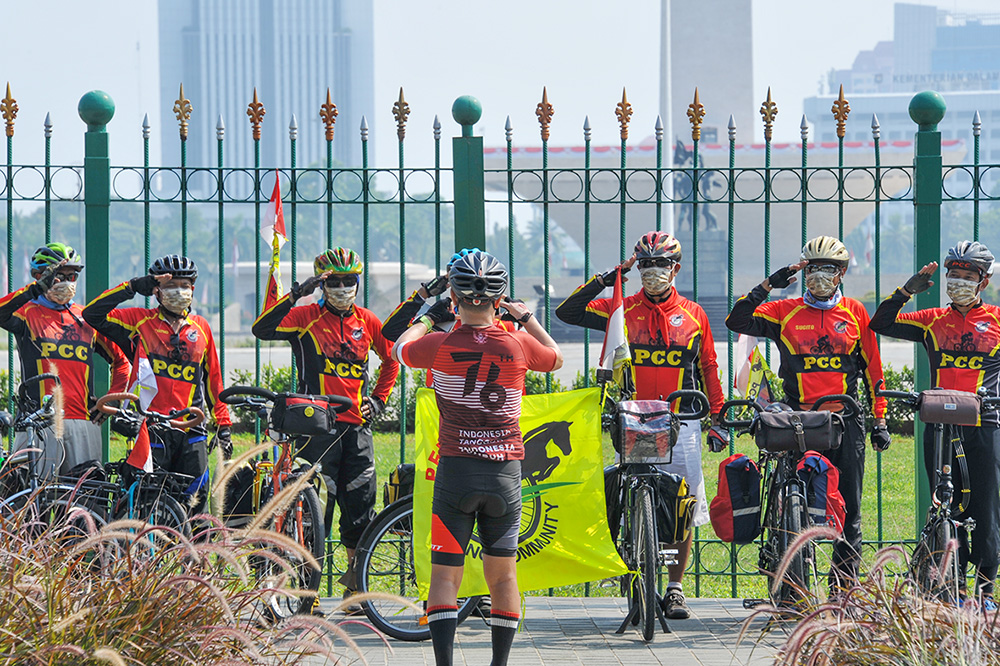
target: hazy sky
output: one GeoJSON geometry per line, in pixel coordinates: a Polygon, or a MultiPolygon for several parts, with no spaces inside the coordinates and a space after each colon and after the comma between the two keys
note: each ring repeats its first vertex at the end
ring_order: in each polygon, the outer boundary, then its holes
{"type": "MultiPolygon", "coordinates": [[[[375,161],[384,167],[395,163],[395,136],[390,108],[402,85],[411,108],[406,158],[411,165],[429,164],[432,156],[431,126],[435,113],[441,117],[445,138],[458,133],[449,113],[453,99],[462,94],[475,94],[484,104],[483,119],[476,129],[488,145],[502,144],[505,116],[511,115],[517,143],[538,145],[539,137],[534,111],[544,85],[555,108],[551,141],[554,146],[581,142],[583,118],[589,113],[596,145],[618,142],[614,109],[624,85],[634,109],[632,136],[638,140],[651,134],[657,111],[659,0],[506,0],[499,2],[460,0],[374,0],[376,23],[376,108],[365,112],[377,122],[375,161]]],[[[46,112],[51,112],[55,128],[53,160],[70,164],[81,160],[83,125],[75,111],[80,95],[96,87],[109,92],[118,104],[112,126],[112,160],[114,164],[141,163],[141,119],[148,111],[155,132],[176,132],[176,122],[168,113],[172,100],[158,101],[156,0],[3,0],[4,36],[0,83],[8,80],[19,105],[15,162],[41,161],[43,142],[41,129],[46,112]]],[[[769,84],[780,109],[774,140],[797,140],[802,98],[817,93],[819,79],[831,68],[849,68],[858,51],[892,38],[892,0],[753,0],[754,89],[762,100],[769,84]]],[[[959,12],[998,10],[998,0],[914,0],[959,12]]],[[[196,107],[192,122],[215,125],[215,113],[196,107]]],[[[226,119],[229,132],[246,132],[246,118],[226,119]]],[[[356,140],[357,128],[338,128],[338,138],[356,140]]],[[[159,141],[153,141],[153,160],[159,160],[159,141]]],[[[727,109],[708,109],[708,113],[729,116],[727,109]]],[[[289,119],[272,119],[285,129],[289,119]]]]}

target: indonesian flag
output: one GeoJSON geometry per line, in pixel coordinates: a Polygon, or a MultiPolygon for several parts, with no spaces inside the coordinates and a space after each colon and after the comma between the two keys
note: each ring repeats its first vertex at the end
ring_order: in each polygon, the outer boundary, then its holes
{"type": "MultiPolygon", "coordinates": [[[[144,410],[148,409],[158,391],[155,375],[143,346],[139,343],[136,362],[133,366],[130,381],[130,391],[138,395],[140,407],[144,410]]],[[[144,421],[127,460],[127,464],[151,473],[153,469],[149,435],[145,421],[144,421]]]]}
{"type": "Polygon", "coordinates": [[[611,374],[612,380],[627,391],[631,391],[634,385],[631,381],[631,352],[629,346],[624,314],[621,271],[617,270],[611,312],[608,321],[600,358],[600,369],[611,374]]]}
{"type": "Polygon", "coordinates": [[[266,213],[262,219],[261,234],[263,238],[271,244],[272,251],[263,307],[264,312],[272,307],[281,297],[282,287],[280,278],[279,261],[279,255],[281,247],[287,240],[285,229],[279,182],[278,174],[276,170],[275,186],[266,213]]]}
{"type": "Polygon", "coordinates": [[[734,389],[746,399],[758,401],[764,407],[771,402],[771,395],[767,376],[768,372],[768,367],[765,359],[757,347],[758,341],[756,337],[741,334],[737,339],[736,354],[737,370],[733,385],[734,389]]]}

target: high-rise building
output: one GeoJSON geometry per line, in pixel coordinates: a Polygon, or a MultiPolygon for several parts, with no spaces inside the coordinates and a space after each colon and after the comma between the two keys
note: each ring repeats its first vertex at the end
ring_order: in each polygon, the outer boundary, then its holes
{"type": "MultiPolygon", "coordinates": [[[[290,160],[289,125],[294,113],[298,124],[297,165],[325,164],[326,152],[320,111],[328,88],[339,112],[334,139],[334,159],[347,167],[361,164],[358,128],[363,114],[373,126],[374,88],[373,3],[338,0],[168,0],[159,3],[160,77],[160,103],[166,127],[181,84],[193,107],[187,149],[190,166],[210,166],[216,163],[215,127],[221,113],[227,129],[226,163],[243,167],[254,162],[246,110],[255,88],[266,109],[261,138],[261,159],[263,166],[285,166],[290,160]]],[[[165,129],[162,133],[163,163],[176,164],[180,160],[178,134],[165,129]]]]}

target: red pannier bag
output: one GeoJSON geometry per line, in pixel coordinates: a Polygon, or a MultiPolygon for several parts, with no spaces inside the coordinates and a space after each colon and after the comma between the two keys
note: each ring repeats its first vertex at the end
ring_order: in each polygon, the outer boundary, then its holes
{"type": "Polygon", "coordinates": [[[749,544],[761,534],[761,474],[757,463],[744,454],[736,453],[721,462],[719,468],[718,491],[710,506],[710,519],[717,536],[725,543],[749,544]]]}
{"type": "Polygon", "coordinates": [[[808,512],[814,525],[823,525],[835,528],[839,532],[843,532],[845,520],[845,501],[839,489],[839,470],[828,458],[815,451],[807,451],[797,465],[796,470],[805,487],[808,512]]]}

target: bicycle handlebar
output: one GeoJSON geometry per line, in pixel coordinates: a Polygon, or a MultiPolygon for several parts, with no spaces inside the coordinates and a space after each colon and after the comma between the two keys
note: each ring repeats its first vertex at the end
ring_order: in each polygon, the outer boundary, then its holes
{"type": "MultiPolygon", "coordinates": [[[[903,401],[911,409],[915,411],[919,409],[920,399],[923,392],[919,392],[915,391],[911,392],[903,391],[887,390],[880,388],[885,385],[883,380],[879,380],[876,385],[875,390],[876,396],[903,401]]],[[[984,408],[991,409],[995,408],[1000,405],[1000,396],[987,396],[978,391],[977,393],[969,395],[978,395],[984,408]]]]}
{"type": "Polygon", "coordinates": [[[684,413],[676,413],[675,416],[680,420],[699,420],[710,414],[710,404],[707,397],[703,392],[696,390],[685,390],[677,390],[668,395],[664,402],[671,403],[678,399],[687,398],[693,398],[696,404],[699,408],[696,412],[684,413]]]}
{"type": "MultiPolygon", "coordinates": [[[[219,393],[219,399],[229,405],[239,406],[248,403],[247,397],[258,397],[272,403],[281,395],[267,389],[251,386],[236,385],[225,389],[219,393]]],[[[327,401],[335,413],[345,412],[353,406],[353,400],[349,397],[337,395],[316,395],[311,397],[327,401]]]]}
{"type": "Polygon", "coordinates": [[[172,427],[183,430],[189,429],[200,425],[205,419],[205,414],[201,409],[192,406],[167,414],[162,414],[155,412],[143,410],[139,404],[139,398],[134,393],[109,393],[97,400],[96,409],[102,413],[111,416],[117,415],[123,410],[108,404],[113,401],[136,402],[136,409],[143,417],[159,422],[167,422],[172,427]],[[190,417],[182,420],[181,416],[190,417]]]}
{"type": "Polygon", "coordinates": [[[861,409],[856,400],[847,394],[830,394],[822,397],[814,403],[810,411],[818,411],[821,406],[828,403],[840,403],[844,406],[843,415],[848,418],[853,418],[861,413],[861,409]]]}
{"type": "Polygon", "coordinates": [[[61,380],[58,374],[52,373],[42,373],[26,379],[21,382],[18,389],[18,394],[19,398],[24,399],[27,393],[27,389],[31,386],[47,380],[55,381],[56,384],[61,386],[61,380]]]}
{"type": "Polygon", "coordinates": [[[720,412],[720,424],[726,428],[741,429],[749,428],[752,423],[752,419],[740,420],[730,420],[728,417],[729,410],[736,407],[751,407],[758,413],[763,410],[758,403],[752,400],[744,399],[734,399],[725,402],[720,412]]]}

